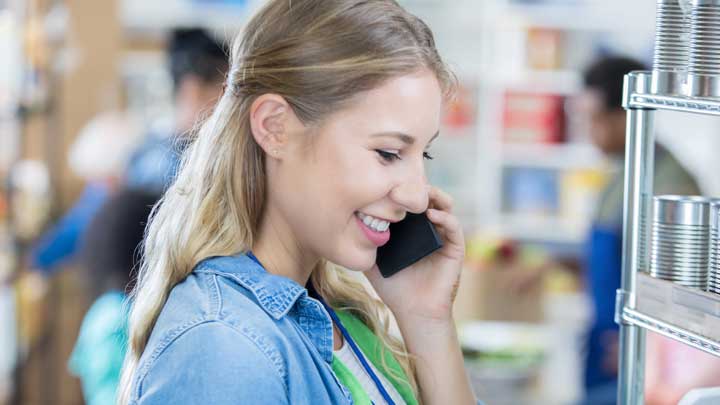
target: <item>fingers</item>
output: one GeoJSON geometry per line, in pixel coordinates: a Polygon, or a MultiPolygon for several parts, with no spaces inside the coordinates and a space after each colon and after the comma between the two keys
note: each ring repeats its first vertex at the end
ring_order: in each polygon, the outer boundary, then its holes
{"type": "Polygon", "coordinates": [[[428,217],[434,224],[440,228],[447,242],[462,246],[464,246],[464,239],[459,221],[452,213],[454,203],[452,197],[447,193],[434,186],[429,185],[429,194],[430,206],[427,212],[428,217]]]}
{"type": "Polygon", "coordinates": [[[427,212],[428,218],[438,227],[443,234],[446,244],[452,244],[464,249],[464,239],[463,232],[458,219],[452,214],[446,211],[442,211],[438,209],[430,208],[427,212]]]}
{"type": "Polygon", "coordinates": [[[432,208],[444,211],[451,212],[454,204],[453,199],[449,194],[433,186],[429,186],[429,208],[432,208]]]}

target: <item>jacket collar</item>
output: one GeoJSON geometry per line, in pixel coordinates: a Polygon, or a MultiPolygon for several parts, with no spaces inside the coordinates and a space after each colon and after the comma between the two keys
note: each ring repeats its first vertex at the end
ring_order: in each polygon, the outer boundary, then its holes
{"type": "Polygon", "coordinates": [[[197,270],[211,271],[220,274],[231,277],[253,294],[262,309],[276,320],[280,319],[285,316],[299,299],[307,296],[307,290],[292,279],[267,272],[264,268],[245,253],[241,253],[233,256],[217,256],[206,259],[197,265],[197,270]]]}

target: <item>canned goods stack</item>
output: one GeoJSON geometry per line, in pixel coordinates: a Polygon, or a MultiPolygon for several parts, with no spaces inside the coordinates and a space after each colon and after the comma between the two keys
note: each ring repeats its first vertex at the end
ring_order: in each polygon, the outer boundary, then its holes
{"type": "Polygon", "coordinates": [[[687,80],[687,92],[689,96],[700,97],[720,97],[720,0],[693,0],[690,18],[690,55],[687,80]]]}
{"type": "Polygon", "coordinates": [[[652,94],[682,94],[682,87],[686,78],[689,60],[689,36],[690,26],[688,17],[681,7],[680,0],[657,0],[656,34],[652,78],[652,94]]]}
{"type": "Polygon", "coordinates": [[[673,282],[688,287],[706,290],[708,285],[710,219],[710,199],[701,197],[664,195],[655,197],[653,204],[653,220],[650,274],[655,277],[673,282]]]}
{"type": "Polygon", "coordinates": [[[709,272],[708,291],[720,294],[720,201],[714,201],[711,205],[710,217],[711,226],[710,249],[710,265],[709,272]]]}

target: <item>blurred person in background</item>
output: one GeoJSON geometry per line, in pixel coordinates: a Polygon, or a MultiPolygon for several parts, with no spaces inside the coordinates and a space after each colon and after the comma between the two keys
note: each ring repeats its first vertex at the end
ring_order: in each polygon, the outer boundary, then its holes
{"type": "Polygon", "coordinates": [[[38,270],[45,275],[50,275],[74,258],[79,248],[82,235],[95,214],[113,191],[122,184],[124,171],[130,156],[139,143],[142,132],[139,124],[129,114],[118,112],[101,113],[89,122],[83,129],[69,150],[68,164],[74,174],[84,180],[85,186],[81,194],[69,210],[36,241],[30,253],[30,268],[38,270]]]}
{"type": "Polygon", "coordinates": [[[30,256],[31,268],[38,269],[44,274],[50,274],[75,257],[83,233],[96,212],[116,188],[124,184],[133,188],[140,188],[159,193],[163,191],[174,177],[181,155],[187,144],[192,127],[201,118],[203,111],[211,108],[221,92],[223,82],[227,69],[227,56],[221,44],[201,29],[180,29],[172,32],[168,47],[168,63],[174,86],[175,130],[171,134],[149,133],[142,142],[142,133],[139,124],[126,114],[113,112],[102,114],[95,118],[84,128],[70,151],[69,164],[74,173],[86,181],[86,187],[71,209],[36,242],[30,256]]]}
{"type": "Polygon", "coordinates": [[[228,67],[227,56],[222,44],[202,29],[177,29],[171,34],[167,50],[168,63],[173,83],[174,107],[174,127],[170,133],[151,133],[147,135],[146,140],[130,159],[125,181],[129,187],[146,189],[156,192],[162,192],[167,188],[177,172],[181,156],[191,138],[194,126],[200,121],[205,113],[211,110],[221,93],[228,67]]]}
{"type": "Polygon", "coordinates": [[[92,220],[83,239],[80,255],[83,267],[86,272],[93,304],[85,315],[68,365],[70,372],[81,380],[83,395],[87,405],[114,405],[127,342],[127,313],[126,292],[132,288],[131,274],[138,264],[145,227],[152,208],[160,196],[146,190],[120,190],[104,203],[92,220]]]}

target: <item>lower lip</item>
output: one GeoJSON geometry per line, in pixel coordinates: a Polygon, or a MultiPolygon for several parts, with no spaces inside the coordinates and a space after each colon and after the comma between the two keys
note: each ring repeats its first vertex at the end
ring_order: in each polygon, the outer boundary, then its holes
{"type": "Polygon", "coordinates": [[[383,232],[378,232],[373,230],[366,225],[364,223],[356,214],[355,217],[360,227],[368,239],[374,244],[379,247],[382,246],[388,242],[390,238],[390,233],[389,229],[383,232]]]}

